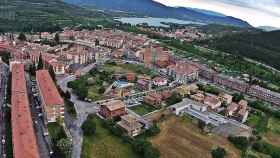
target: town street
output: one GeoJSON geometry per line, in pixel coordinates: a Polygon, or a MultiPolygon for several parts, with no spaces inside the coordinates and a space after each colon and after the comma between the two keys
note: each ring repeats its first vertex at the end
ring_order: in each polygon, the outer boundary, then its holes
{"type": "Polygon", "coordinates": [[[0,136],[1,140],[0,147],[0,153],[1,157],[6,157],[5,145],[6,141],[6,137],[5,122],[5,112],[3,108],[5,107],[7,84],[9,69],[9,68],[6,64],[2,63],[4,64],[0,64],[0,76],[1,74],[0,81],[0,136]]]}
{"type": "MultiPolygon", "coordinates": [[[[83,140],[83,136],[82,132],[81,127],[83,123],[86,119],[88,115],[89,114],[93,114],[97,112],[98,110],[96,104],[83,101],[80,101],[76,95],[67,87],[67,83],[76,79],[74,75],[70,75],[63,78],[60,78],[57,82],[60,87],[64,92],[69,91],[71,94],[71,101],[74,103],[77,114],[77,118],[74,119],[65,113],[65,121],[66,125],[70,131],[70,133],[72,137],[73,145],[72,154],[72,158],[79,158],[81,154],[82,144],[83,140]]],[[[89,67],[85,67],[86,70],[82,69],[83,73],[86,73],[91,70],[87,68],[89,67]]]]}

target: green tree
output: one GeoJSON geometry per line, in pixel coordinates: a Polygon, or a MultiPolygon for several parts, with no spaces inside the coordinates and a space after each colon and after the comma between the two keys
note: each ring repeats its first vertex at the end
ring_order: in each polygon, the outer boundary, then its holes
{"type": "Polygon", "coordinates": [[[0,56],[2,60],[2,61],[9,65],[9,61],[11,57],[10,54],[10,52],[2,51],[0,52],[0,56]]]}
{"type": "Polygon", "coordinates": [[[150,137],[151,136],[155,136],[160,133],[160,126],[159,128],[158,124],[154,124],[147,130],[146,130],[145,134],[150,137]]]}
{"type": "Polygon", "coordinates": [[[71,99],[71,93],[68,91],[66,91],[65,96],[66,99],[71,99]]]}
{"type": "Polygon", "coordinates": [[[235,93],[234,95],[233,93],[233,101],[238,103],[240,101],[243,99],[244,99],[244,95],[243,95],[239,93],[235,93]]]}
{"type": "Polygon", "coordinates": [[[223,148],[219,147],[215,149],[213,149],[211,153],[213,158],[224,158],[226,155],[226,150],[223,148]]]}
{"type": "Polygon", "coordinates": [[[71,158],[72,144],[72,142],[67,138],[62,138],[64,139],[60,139],[57,143],[57,146],[60,151],[60,152],[64,154],[65,158],[71,158]]]}
{"type": "Polygon", "coordinates": [[[56,33],[54,39],[55,43],[58,44],[60,43],[60,37],[58,33],[56,33]]]}
{"type": "Polygon", "coordinates": [[[171,97],[169,97],[166,101],[167,105],[172,105],[182,101],[182,97],[178,94],[174,92],[175,93],[172,93],[171,97]]]}
{"type": "Polygon", "coordinates": [[[35,64],[33,64],[29,67],[29,71],[32,76],[35,76],[36,74],[36,68],[35,64]]]}
{"type": "Polygon", "coordinates": [[[96,130],[96,123],[90,118],[88,118],[83,124],[82,126],[83,134],[87,136],[91,136],[95,134],[96,130]]]}
{"type": "Polygon", "coordinates": [[[98,92],[101,94],[103,94],[105,91],[105,87],[103,86],[99,88],[98,92]]]}
{"type": "Polygon", "coordinates": [[[22,41],[26,41],[27,39],[24,33],[21,32],[18,37],[18,40],[22,41]]]}
{"type": "Polygon", "coordinates": [[[50,66],[48,70],[49,73],[53,81],[56,83],[56,75],[52,66],[50,66]]]}
{"type": "Polygon", "coordinates": [[[44,68],[43,59],[42,58],[42,54],[40,54],[39,59],[37,66],[37,70],[40,70],[44,68]]]}

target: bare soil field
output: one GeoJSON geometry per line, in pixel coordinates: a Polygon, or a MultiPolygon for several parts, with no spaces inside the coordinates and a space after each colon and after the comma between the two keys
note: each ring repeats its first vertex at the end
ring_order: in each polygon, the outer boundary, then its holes
{"type": "Polygon", "coordinates": [[[214,135],[209,136],[209,135],[201,133],[200,129],[190,119],[186,118],[179,118],[174,115],[170,116],[164,121],[160,123],[161,133],[155,137],[151,139],[152,144],[159,149],[161,154],[161,158],[211,158],[211,150],[219,146],[225,148],[227,151],[227,158],[239,158],[240,154],[239,150],[234,147],[226,138],[220,136],[214,135]]]}

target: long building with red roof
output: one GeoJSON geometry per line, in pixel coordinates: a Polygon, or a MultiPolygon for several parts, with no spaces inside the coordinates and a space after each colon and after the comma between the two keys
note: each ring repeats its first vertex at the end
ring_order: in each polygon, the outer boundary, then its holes
{"type": "Polygon", "coordinates": [[[42,103],[42,105],[46,118],[47,121],[50,122],[54,122],[59,118],[64,117],[64,101],[60,95],[55,84],[50,75],[48,71],[49,70],[40,70],[36,72],[36,78],[40,94],[42,103]]]}
{"type": "Polygon", "coordinates": [[[11,98],[12,104],[11,112],[12,130],[13,152],[14,158],[39,158],[39,150],[33,125],[29,103],[27,90],[25,77],[24,66],[23,64],[14,64],[12,68],[12,94],[11,98]]]}

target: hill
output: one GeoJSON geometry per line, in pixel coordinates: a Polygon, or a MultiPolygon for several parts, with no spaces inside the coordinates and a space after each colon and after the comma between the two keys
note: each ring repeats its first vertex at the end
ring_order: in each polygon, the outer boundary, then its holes
{"type": "Polygon", "coordinates": [[[104,10],[115,10],[133,13],[139,14],[145,16],[149,16],[167,18],[175,18],[179,19],[192,21],[201,22],[209,24],[210,23],[214,23],[226,25],[232,25],[242,27],[250,27],[250,25],[246,22],[236,18],[214,14],[209,12],[196,10],[194,9],[179,7],[178,8],[174,7],[169,7],[157,2],[150,0],[63,0],[66,2],[73,4],[85,6],[92,6],[104,10]]]}
{"type": "Polygon", "coordinates": [[[70,25],[91,22],[102,19],[107,16],[109,16],[101,12],[87,10],[81,7],[69,4],[59,0],[2,0],[0,2],[0,29],[7,31],[19,31],[17,30],[23,31],[32,29],[36,31],[37,29],[46,30],[57,27],[59,25],[70,25]]]}
{"type": "Polygon", "coordinates": [[[249,32],[245,32],[234,34],[228,35],[218,38],[208,40],[199,42],[197,43],[211,48],[212,48],[236,55],[247,57],[266,64],[271,66],[279,70],[280,70],[280,47],[279,43],[280,37],[280,31],[265,32],[261,31],[253,31],[249,32]]]}

